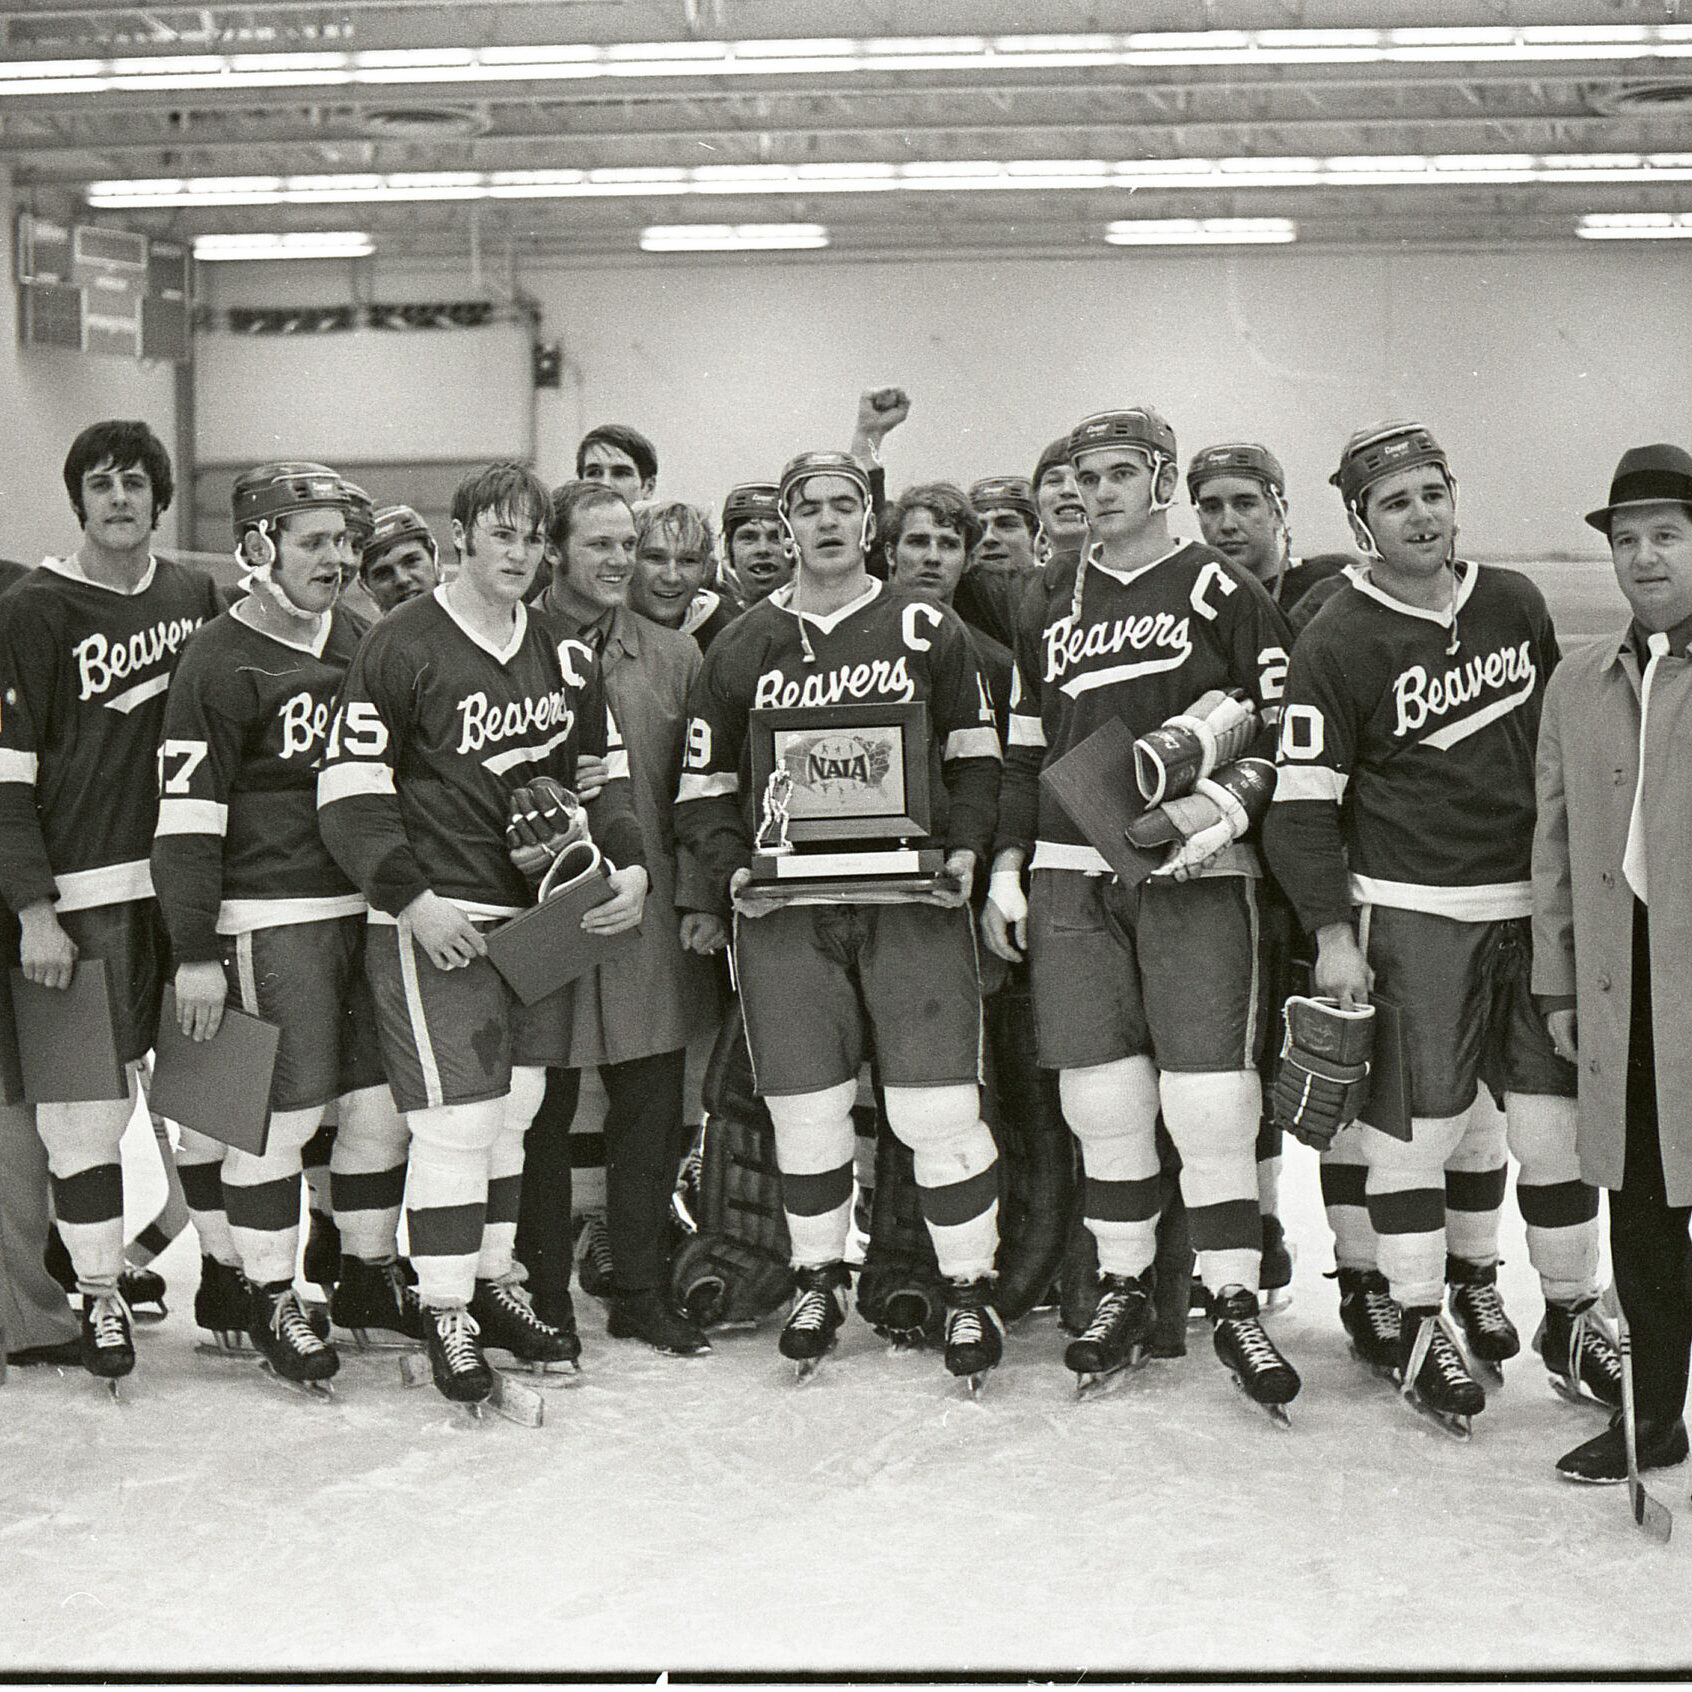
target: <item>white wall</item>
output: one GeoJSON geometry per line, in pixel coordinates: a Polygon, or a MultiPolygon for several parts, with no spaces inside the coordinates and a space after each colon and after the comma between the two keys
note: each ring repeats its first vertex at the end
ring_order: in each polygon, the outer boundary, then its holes
{"type": "MultiPolygon", "coordinates": [[[[1094,259],[890,264],[655,261],[612,267],[530,266],[517,280],[543,306],[542,336],[562,338],[569,363],[564,390],[538,396],[537,465],[548,479],[568,475],[575,441],[587,425],[609,419],[635,423],[658,443],[663,492],[715,505],[733,481],[772,477],[794,451],[847,442],[858,389],[884,380],[904,383],[916,397],[912,419],[886,446],[890,483],[1030,470],[1042,445],[1087,411],[1140,400],[1157,404],[1175,424],[1184,452],[1223,438],[1265,439],[1287,464],[1297,544],[1310,551],[1348,544],[1336,497],[1325,481],[1350,430],[1392,414],[1421,416],[1449,449],[1461,482],[1464,547],[1481,556],[1600,556],[1578,513],[1601,501],[1614,462],[1626,445],[1666,438],[1692,445],[1692,270],[1679,246],[1606,244],[1559,250],[1371,255],[1288,251],[1110,255],[1094,259]]],[[[223,303],[295,303],[353,298],[353,266],[222,266],[209,282],[223,303]]],[[[360,297],[388,301],[470,297],[468,277],[375,264],[355,274],[360,297]]],[[[429,385],[427,335],[418,334],[418,404],[442,404],[429,385]]]]}
{"type": "MultiPolygon", "coordinates": [[[[47,554],[74,550],[80,534],[62,483],[62,463],[72,439],[88,424],[112,416],[145,420],[175,455],[175,391],[173,366],[113,358],[94,358],[55,349],[19,347],[17,336],[17,296],[14,280],[14,210],[5,173],[0,170],[0,212],[3,216],[3,284],[0,288],[0,556],[32,564],[47,554]]],[[[167,513],[157,532],[160,545],[176,543],[175,511],[167,513]]]]}

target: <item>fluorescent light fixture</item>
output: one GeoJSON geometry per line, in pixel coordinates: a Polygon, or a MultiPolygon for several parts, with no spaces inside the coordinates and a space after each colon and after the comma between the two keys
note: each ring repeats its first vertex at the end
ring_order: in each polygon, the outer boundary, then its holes
{"type": "Polygon", "coordinates": [[[0,97],[104,92],[116,89],[185,91],[324,86],[378,86],[636,78],[766,77],[873,72],[959,71],[1015,74],[1033,69],[1259,66],[1449,62],[1536,64],[1692,57],[1692,23],[1589,26],[1227,30],[1101,34],[661,42],[588,45],[206,54],[63,60],[13,60],[0,65],[0,97]]]}
{"type": "Polygon", "coordinates": [[[1618,214],[1589,214],[1578,221],[1576,232],[1580,238],[1589,240],[1692,239],[1692,213],[1622,213],[1618,214]]]}
{"type": "Polygon", "coordinates": [[[317,231],[311,232],[233,234],[212,234],[195,237],[194,256],[199,261],[241,261],[367,257],[375,250],[370,233],[359,231],[317,231]]]}
{"type": "Polygon", "coordinates": [[[90,207],[113,210],[534,198],[640,198],[715,195],[1180,189],[1186,191],[1293,188],[1455,185],[1490,186],[1538,182],[1649,184],[1692,181],[1692,152],[1687,153],[1403,156],[1311,158],[1194,158],[1114,162],[1095,160],[978,161],[862,164],[824,163],[643,168],[427,172],[99,181],[86,190],[90,207]]]}
{"type": "Polygon", "coordinates": [[[1105,240],[1107,244],[1123,246],[1283,244],[1297,240],[1297,226],[1293,220],[1281,218],[1213,218],[1209,219],[1137,219],[1111,222],[1107,225],[1105,240]]]}
{"type": "Polygon", "coordinates": [[[639,243],[642,251],[662,253],[721,251],[809,250],[827,248],[830,243],[830,233],[825,226],[808,223],[777,223],[736,225],[716,224],[692,225],[653,225],[642,230],[639,243]]]}

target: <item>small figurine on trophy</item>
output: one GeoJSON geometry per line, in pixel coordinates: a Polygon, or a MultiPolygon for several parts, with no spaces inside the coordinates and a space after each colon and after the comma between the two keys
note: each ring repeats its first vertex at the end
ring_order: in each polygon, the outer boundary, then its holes
{"type": "Polygon", "coordinates": [[[784,767],[778,766],[771,773],[766,784],[763,800],[762,817],[754,838],[754,851],[776,856],[791,853],[794,849],[788,838],[790,820],[789,810],[794,782],[791,773],[784,767]]]}

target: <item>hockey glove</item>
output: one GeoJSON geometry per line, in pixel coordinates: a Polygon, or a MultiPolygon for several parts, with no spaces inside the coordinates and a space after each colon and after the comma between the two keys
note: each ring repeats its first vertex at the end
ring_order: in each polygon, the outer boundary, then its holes
{"type": "Polygon", "coordinates": [[[1257,728],[1255,708],[1242,694],[1211,690],[1200,697],[1190,708],[1134,742],[1136,781],[1146,805],[1154,807],[1193,792],[1199,781],[1243,755],[1257,728]]]}
{"type": "Polygon", "coordinates": [[[588,835],[585,813],[576,796],[550,777],[542,777],[512,790],[506,837],[510,859],[530,883],[538,884],[564,848],[588,835]]]}
{"type": "Polygon", "coordinates": [[[1305,1143],[1324,1151],[1339,1131],[1354,1120],[1367,1100],[1375,1014],[1372,1005],[1345,1009],[1334,998],[1295,996],[1288,998],[1284,1011],[1285,1031],[1280,1064],[1272,1090],[1273,1117],[1280,1127],[1305,1143]]]}
{"type": "Polygon", "coordinates": [[[1245,759],[1217,771],[1214,777],[1200,778],[1193,793],[1170,800],[1137,818],[1125,831],[1130,844],[1145,850],[1169,845],[1169,853],[1153,874],[1183,881],[1190,879],[1228,846],[1245,835],[1265,815],[1276,785],[1275,767],[1262,759],[1245,759]]]}

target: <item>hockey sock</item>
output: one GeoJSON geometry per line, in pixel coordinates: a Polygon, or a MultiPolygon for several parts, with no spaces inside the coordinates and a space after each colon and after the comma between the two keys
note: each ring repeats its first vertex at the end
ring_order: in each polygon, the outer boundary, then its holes
{"type": "Polygon", "coordinates": [[[1165,1124],[1182,1162],[1180,1182],[1200,1279],[1211,1294],[1236,1285],[1255,1292],[1259,1284],[1262,1244],[1255,1147],[1262,1106],[1261,1081],[1255,1069],[1217,1072],[1163,1073],[1158,1083],[1165,1124]]]}
{"type": "Polygon", "coordinates": [[[856,1137],[851,1108],[856,1094],[856,1079],[819,1092],[766,1098],[766,1104],[775,1129],[775,1149],[782,1180],[782,1199],[790,1238],[793,1264],[797,1267],[821,1267],[844,1259],[853,1193],[852,1174],[856,1137]]]}
{"type": "Polygon", "coordinates": [[[1463,1137],[1446,1164],[1446,1239],[1450,1255],[1483,1266],[1496,1263],[1499,1256],[1499,1230],[1507,1183],[1506,1121],[1483,1086],[1469,1112],[1463,1137]]]}
{"type": "Polygon", "coordinates": [[[540,1067],[517,1067],[512,1070],[510,1089],[502,1102],[501,1125],[489,1155],[487,1201],[476,1271],[478,1279],[502,1280],[511,1274],[520,1208],[524,1136],[542,1101],[546,1086],[546,1070],[540,1067]]]}
{"type": "Polygon", "coordinates": [[[265,1152],[260,1157],[230,1146],[222,1162],[222,1187],[230,1234],[242,1271],[254,1285],[268,1286],[293,1279],[299,1243],[301,1152],[318,1125],[323,1109],[321,1105],[301,1110],[272,1112],[265,1152]]]}
{"type": "Polygon", "coordinates": [[[992,1134],[980,1116],[978,1088],[966,1085],[884,1088],[888,1125],[911,1150],[923,1213],[941,1274],[950,1279],[976,1279],[993,1271],[998,1243],[998,1166],[992,1134]]]}
{"type": "Polygon", "coordinates": [[[332,1151],[337,1138],[339,1121],[338,1101],[331,1101],[317,1129],[302,1151],[302,1161],[310,1211],[326,1216],[332,1215],[332,1151]]]}
{"type": "Polygon", "coordinates": [[[1369,1216],[1377,1236],[1378,1267],[1388,1279],[1393,1299],[1405,1307],[1438,1308],[1444,1300],[1446,1244],[1445,1165],[1463,1137],[1468,1118],[1464,1115],[1446,1118],[1412,1118],[1412,1140],[1404,1142],[1370,1127],[1363,1129],[1368,1160],[1367,1193],[1369,1216]]]}
{"type": "Polygon", "coordinates": [[[1278,1216],[1278,1194],[1282,1163],[1283,1139],[1281,1130],[1269,1113],[1265,1112],[1260,1119],[1255,1150],[1257,1169],[1257,1190],[1260,1216],[1278,1216]]]}
{"type": "Polygon", "coordinates": [[[1582,1182],[1575,1145],[1577,1101],[1549,1095],[1507,1093],[1508,1146],[1520,1163],[1516,1195],[1525,1225],[1529,1259],[1540,1277],[1547,1302],[1569,1303],[1589,1297],[1597,1291],[1600,1223],[1597,1189],[1582,1182]]]}
{"type": "Polygon", "coordinates": [[[222,1184],[222,1165],[229,1147],[187,1128],[181,1128],[176,1153],[177,1166],[191,1220],[199,1242],[201,1253],[228,1267],[239,1267],[239,1259],[229,1227],[222,1184]]]}
{"type": "Polygon", "coordinates": [[[577,1216],[591,1212],[603,1213],[607,1205],[606,1154],[603,1124],[610,1104],[596,1067],[590,1066],[582,1070],[576,1111],[570,1128],[569,1143],[573,1211],[577,1216]]]}
{"type": "MultiPolygon", "coordinates": [[[[150,1264],[188,1225],[189,1213],[166,1120],[154,1111],[149,1113],[167,1184],[167,1196],[165,1204],[153,1219],[141,1229],[125,1248],[126,1261],[137,1268],[150,1264]]],[[[149,1073],[144,1084],[151,1083],[149,1073]]]]}
{"type": "Polygon", "coordinates": [[[128,1098],[65,1104],[39,1104],[36,1109],[36,1129],[46,1149],[54,1210],[81,1289],[107,1290],[114,1286],[123,1265],[123,1188],[119,1144],[134,1108],[134,1075],[130,1075],[128,1098]]]}
{"type": "Polygon", "coordinates": [[[1063,1115],[1081,1145],[1084,1176],[1083,1219],[1096,1244],[1101,1272],[1135,1277],[1154,1262],[1159,1208],[1160,1164],[1156,1144],[1156,1123],[1159,1106],[1157,1075],[1149,1057],[1139,1056],[1059,1072],[1059,1090],[1063,1115]]]}
{"type": "Polygon", "coordinates": [[[395,1109],[389,1088],[383,1084],[343,1095],[339,1102],[340,1123],[330,1156],[330,1196],[344,1251],[369,1263],[396,1257],[398,1226],[404,1193],[409,1132],[404,1117],[395,1109]]]}
{"type": "Polygon", "coordinates": [[[1355,1123],[1340,1131],[1320,1156],[1320,1184],[1328,1223],[1334,1239],[1334,1256],[1336,1269],[1373,1269],[1377,1267],[1377,1241],[1369,1216],[1366,1195],[1367,1164],[1363,1130],[1355,1123]]]}
{"type": "Polygon", "coordinates": [[[430,1308],[465,1306],[473,1296],[487,1201],[490,1153],[503,1125],[505,1099],[500,1098],[467,1104],[432,1107],[406,1114],[411,1136],[408,1164],[407,1221],[411,1260],[418,1276],[418,1297],[430,1308]]]}

